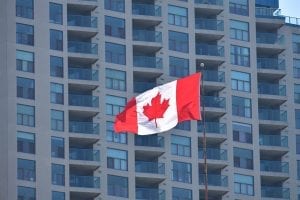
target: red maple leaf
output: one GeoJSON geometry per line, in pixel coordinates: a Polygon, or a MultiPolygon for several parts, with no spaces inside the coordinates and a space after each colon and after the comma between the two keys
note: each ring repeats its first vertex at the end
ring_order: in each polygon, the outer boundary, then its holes
{"type": "Polygon", "coordinates": [[[163,116],[165,112],[169,106],[169,99],[164,99],[161,104],[160,100],[161,102],[161,94],[158,92],[156,96],[151,99],[151,105],[148,103],[147,105],[143,106],[144,111],[143,112],[145,116],[147,116],[149,121],[155,120],[155,123],[155,124],[157,128],[157,124],[156,120],[159,118],[163,118],[163,116]]]}

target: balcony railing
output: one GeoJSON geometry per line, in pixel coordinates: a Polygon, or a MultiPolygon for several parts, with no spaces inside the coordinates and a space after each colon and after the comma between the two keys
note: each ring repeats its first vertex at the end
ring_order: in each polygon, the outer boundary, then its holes
{"type": "Polygon", "coordinates": [[[85,122],[74,121],[70,121],[69,124],[69,132],[74,133],[91,134],[98,135],[99,133],[99,123],[85,122]]]}
{"type": "Polygon", "coordinates": [[[153,188],[136,188],[136,200],[164,200],[166,199],[165,194],[165,190],[153,188]]]}
{"type": "Polygon", "coordinates": [[[275,33],[267,33],[257,32],[256,35],[256,42],[262,44],[283,44],[284,40],[284,36],[283,35],[279,35],[275,33]]]}
{"type": "Polygon", "coordinates": [[[217,5],[223,5],[223,0],[195,0],[195,3],[200,4],[217,5]]]}
{"type": "Polygon", "coordinates": [[[261,69],[265,69],[280,70],[285,70],[285,60],[281,59],[273,58],[257,58],[257,67],[261,69]]]}
{"type": "Polygon", "coordinates": [[[258,94],[276,95],[282,96],[286,96],[286,86],[284,85],[275,84],[265,83],[258,83],[258,94]]]}
{"type": "Polygon", "coordinates": [[[154,68],[161,69],[162,67],[162,58],[149,56],[133,56],[133,63],[134,67],[150,68],[154,68]]]}
{"type": "MultiPolygon", "coordinates": [[[[208,174],[207,176],[208,180],[208,185],[211,186],[227,187],[228,185],[228,177],[223,175],[208,174]]],[[[199,185],[205,185],[205,175],[203,174],[199,174],[199,185]]]]}
{"type": "Polygon", "coordinates": [[[283,16],[278,15],[278,11],[279,12],[281,11],[277,8],[260,7],[256,7],[255,10],[256,17],[261,18],[276,18],[285,20],[285,17],[283,16]]]}
{"type": "Polygon", "coordinates": [[[276,121],[287,122],[287,111],[274,109],[261,109],[260,107],[259,112],[259,119],[262,120],[269,120],[276,121]]]}
{"type": "Polygon", "coordinates": [[[139,81],[134,81],[133,86],[134,84],[134,92],[139,93],[143,92],[150,89],[154,87],[156,87],[156,82],[149,82],[143,81],[145,82],[139,81]]]}
{"type": "Polygon", "coordinates": [[[271,172],[275,172],[288,173],[289,171],[289,163],[287,162],[275,161],[261,160],[260,163],[260,170],[262,171],[271,172]]]}
{"type": "Polygon", "coordinates": [[[165,165],[164,163],[152,162],[136,161],[135,162],[135,171],[138,172],[143,173],[160,174],[165,174],[165,165]]]}
{"type": "Polygon", "coordinates": [[[98,177],[88,176],[84,176],[70,175],[70,185],[71,187],[75,187],[92,188],[100,188],[100,178],[98,177]]]}
{"type": "Polygon", "coordinates": [[[259,141],[260,145],[267,146],[271,146],[284,147],[288,147],[288,138],[287,136],[275,135],[260,135],[259,137],[259,141]]]}
{"type": "Polygon", "coordinates": [[[200,43],[196,43],[196,54],[198,55],[215,56],[224,57],[224,46],[213,45],[200,43]]]}
{"type": "Polygon", "coordinates": [[[289,188],[277,187],[261,186],[261,196],[267,198],[273,198],[286,199],[290,199],[290,192],[289,188]]]}
{"type": "Polygon", "coordinates": [[[225,72],[221,71],[207,70],[206,69],[203,73],[203,80],[205,81],[220,82],[225,82],[225,72]]]}
{"type": "Polygon", "coordinates": [[[154,42],[161,43],[162,41],[162,33],[158,31],[143,30],[139,30],[135,29],[133,31],[133,40],[136,41],[154,42]]]}
{"type": "Polygon", "coordinates": [[[150,4],[134,3],[132,5],[132,14],[137,15],[156,16],[161,16],[161,6],[150,4]]]}
{"type": "MultiPolygon", "coordinates": [[[[226,129],[226,125],[225,123],[211,122],[207,122],[205,123],[206,131],[207,133],[222,134],[222,135],[227,133],[226,129]]],[[[198,124],[198,132],[203,132],[203,125],[201,121],[199,121],[198,124]]]]}
{"type": "Polygon", "coordinates": [[[74,106],[76,106],[91,107],[98,108],[99,106],[99,98],[98,96],[86,95],[70,94],[69,95],[69,105],[74,106]]]}
{"type": "Polygon", "coordinates": [[[196,18],[195,21],[195,28],[198,29],[212,30],[219,31],[224,31],[224,21],[222,20],[210,19],[200,18],[196,18]]]}
{"type": "Polygon", "coordinates": [[[68,15],[68,26],[72,26],[87,27],[96,28],[97,26],[97,17],[90,16],[76,15],[68,15]]]}
{"type": "Polygon", "coordinates": [[[207,107],[218,108],[223,108],[223,110],[226,106],[226,99],[223,97],[207,96],[202,96],[202,101],[206,108],[207,107]]]}
{"type": "Polygon", "coordinates": [[[98,54],[98,44],[94,43],[84,42],[73,41],[69,41],[68,44],[68,51],[72,53],[76,53],[91,54],[98,54]]]}
{"type": "MultiPolygon", "coordinates": [[[[227,159],[227,150],[214,148],[207,148],[206,151],[207,159],[216,160],[221,160],[226,161],[227,159]]],[[[198,154],[199,159],[203,159],[204,157],[204,151],[202,147],[199,147],[198,154]]]]}
{"type": "Polygon", "coordinates": [[[98,71],[99,70],[87,68],[69,67],[68,70],[68,75],[69,79],[85,80],[98,81],[98,76],[99,78],[98,71]]]}
{"type": "Polygon", "coordinates": [[[164,147],[164,137],[160,136],[152,135],[148,135],[150,136],[135,136],[135,145],[138,146],[157,147],[164,147]]]}
{"type": "Polygon", "coordinates": [[[100,151],[98,150],[88,149],[70,148],[69,152],[69,156],[70,160],[76,160],[93,161],[100,161],[100,151]]]}

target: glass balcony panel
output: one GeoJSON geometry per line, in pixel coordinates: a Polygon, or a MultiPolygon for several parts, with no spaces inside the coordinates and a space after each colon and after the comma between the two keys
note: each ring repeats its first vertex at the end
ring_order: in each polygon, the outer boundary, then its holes
{"type": "Polygon", "coordinates": [[[224,57],[224,46],[213,45],[200,43],[196,43],[196,54],[198,55],[215,56],[224,57]]]}
{"type": "Polygon", "coordinates": [[[288,138],[287,136],[275,135],[260,135],[259,137],[259,141],[260,145],[269,146],[288,147],[288,138]]]}
{"type": "Polygon", "coordinates": [[[133,32],[133,40],[135,41],[139,41],[154,42],[161,43],[162,41],[162,33],[158,31],[141,30],[134,29],[133,32]]]}
{"type": "Polygon", "coordinates": [[[152,135],[148,135],[150,136],[135,136],[135,145],[138,146],[157,147],[164,147],[164,137],[160,136],[152,135]]]}
{"type": "Polygon", "coordinates": [[[98,54],[98,44],[94,43],[84,42],[73,41],[69,41],[68,44],[68,51],[72,53],[76,53],[91,54],[98,54]]]}
{"type": "Polygon", "coordinates": [[[195,0],[195,3],[202,4],[217,5],[223,5],[223,0],[195,0]]]}
{"type": "Polygon", "coordinates": [[[98,71],[99,70],[86,68],[73,67],[69,67],[68,69],[68,73],[69,79],[86,80],[98,81],[99,78],[98,71]]]}
{"type": "Polygon", "coordinates": [[[152,68],[154,68],[161,69],[162,67],[162,58],[157,57],[145,56],[133,56],[133,63],[134,67],[152,68]]]}
{"type": "Polygon", "coordinates": [[[261,160],[260,163],[260,169],[261,171],[274,172],[288,173],[289,171],[289,163],[287,162],[275,161],[261,160]]]}
{"type": "Polygon", "coordinates": [[[225,72],[219,71],[209,70],[205,70],[203,73],[203,80],[205,81],[220,82],[225,82],[225,72]]]}
{"type": "MultiPolygon", "coordinates": [[[[206,131],[207,133],[222,134],[226,134],[227,130],[226,132],[226,124],[222,123],[214,122],[207,122],[205,123],[206,131]]],[[[203,126],[202,122],[198,122],[198,132],[203,132],[203,126]]]]}
{"type": "Polygon", "coordinates": [[[262,44],[283,44],[284,40],[284,36],[283,35],[279,35],[275,33],[265,33],[257,32],[256,35],[256,42],[262,44]]]}
{"type": "Polygon", "coordinates": [[[281,11],[277,8],[273,8],[269,7],[271,8],[265,7],[256,7],[255,10],[256,17],[261,18],[276,18],[285,20],[285,17],[283,16],[278,15],[278,13],[281,11]]]}
{"type": "Polygon", "coordinates": [[[99,97],[97,96],[85,95],[69,94],[69,105],[73,106],[77,106],[92,107],[98,108],[99,106],[99,97]]]}
{"type": "MultiPolygon", "coordinates": [[[[228,177],[223,175],[208,174],[207,176],[208,180],[208,185],[210,186],[214,186],[227,187],[228,185],[228,177]]],[[[205,185],[205,175],[203,174],[199,174],[199,185],[205,185]]]]}
{"type": "MultiPolygon", "coordinates": [[[[208,148],[206,149],[207,159],[216,160],[225,160],[223,161],[227,160],[227,150],[214,148],[208,148]]],[[[199,159],[203,159],[204,157],[204,151],[202,147],[199,147],[198,153],[199,159]]]]}
{"type": "Polygon", "coordinates": [[[75,187],[92,188],[100,188],[100,178],[98,177],[88,176],[84,176],[70,175],[70,185],[71,187],[75,187]]]}
{"type": "Polygon", "coordinates": [[[136,188],[136,200],[164,200],[166,199],[165,194],[165,190],[153,188],[136,188]]]}
{"type": "Polygon", "coordinates": [[[71,160],[76,160],[93,161],[100,161],[100,151],[98,150],[88,149],[70,148],[69,152],[69,156],[71,160]]]}
{"type": "Polygon", "coordinates": [[[68,15],[68,26],[73,26],[86,27],[97,28],[97,17],[90,16],[76,15],[68,15]]]}
{"type": "Polygon", "coordinates": [[[277,187],[261,186],[261,195],[262,197],[271,198],[290,199],[290,192],[289,188],[277,187]]]}
{"type": "Polygon", "coordinates": [[[161,16],[161,6],[150,4],[134,3],[132,5],[132,14],[137,15],[156,16],[161,16]]]}
{"type": "Polygon", "coordinates": [[[195,21],[195,28],[198,29],[212,30],[219,31],[224,31],[224,21],[222,20],[210,19],[200,18],[196,18],[195,21]]]}
{"type": "Polygon", "coordinates": [[[285,60],[281,59],[271,58],[257,58],[257,67],[261,69],[266,69],[281,70],[285,70],[285,60]]]}
{"type": "Polygon", "coordinates": [[[225,100],[227,100],[223,97],[206,96],[202,96],[202,102],[205,106],[206,107],[220,108],[224,108],[226,107],[226,103],[225,100]]]}
{"type": "Polygon", "coordinates": [[[151,162],[139,161],[135,161],[135,171],[137,172],[144,173],[161,174],[165,174],[165,164],[163,163],[151,162]]]}
{"type": "Polygon", "coordinates": [[[70,121],[69,124],[69,132],[75,133],[92,134],[98,135],[99,133],[99,123],[85,122],[74,121],[70,121]]]}
{"type": "Polygon", "coordinates": [[[258,83],[258,93],[261,94],[273,95],[286,96],[286,86],[284,85],[273,84],[265,83],[258,83]]]}
{"type": "Polygon", "coordinates": [[[269,120],[276,121],[287,122],[287,112],[282,110],[268,109],[259,109],[259,119],[262,120],[269,120]]]}

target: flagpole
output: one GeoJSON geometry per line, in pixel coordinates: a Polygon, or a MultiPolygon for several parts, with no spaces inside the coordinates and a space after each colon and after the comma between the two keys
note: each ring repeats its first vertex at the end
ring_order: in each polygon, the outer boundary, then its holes
{"type": "MultiPolygon", "coordinates": [[[[201,101],[202,111],[202,115],[203,133],[203,150],[204,168],[204,174],[205,194],[205,200],[208,200],[208,172],[207,159],[207,155],[206,138],[206,127],[205,110],[205,106],[204,101],[201,101]]],[[[205,67],[204,63],[202,63],[200,64],[201,70],[201,98],[203,98],[204,92],[204,84],[203,86],[204,78],[204,73],[205,67]]]]}

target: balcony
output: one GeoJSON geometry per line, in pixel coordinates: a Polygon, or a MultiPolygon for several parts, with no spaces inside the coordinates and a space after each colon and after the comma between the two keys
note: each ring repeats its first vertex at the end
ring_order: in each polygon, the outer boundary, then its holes
{"type": "Polygon", "coordinates": [[[280,110],[274,109],[261,109],[260,107],[259,112],[259,119],[262,120],[269,120],[274,121],[287,122],[287,111],[280,110]]]}
{"type": "MultiPolygon", "coordinates": [[[[208,180],[208,186],[227,187],[228,187],[228,177],[223,175],[208,174],[207,176],[208,180]]],[[[199,174],[199,185],[205,185],[205,175],[203,174],[199,174]]]]}
{"type": "Polygon", "coordinates": [[[260,170],[266,172],[272,172],[285,173],[289,173],[289,164],[288,162],[274,161],[265,160],[261,160],[260,163],[260,170]]]}
{"type": "Polygon", "coordinates": [[[280,16],[279,11],[281,11],[277,8],[260,7],[256,7],[255,9],[256,19],[256,24],[267,29],[277,29],[281,27],[285,22],[285,18],[284,16],[280,16]]]}
{"type": "Polygon", "coordinates": [[[133,41],[139,41],[150,42],[161,43],[162,41],[162,33],[158,31],[143,30],[139,30],[135,29],[133,31],[133,41]]]}
{"type": "Polygon", "coordinates": [[[132,14],[135,15],[153,16],[157,17],[161,17],[161,6],[150,4],[134,3],[132,5],[132,14]]]}
{"type": "Polygon", "coordinates": [[[69,153],[69,159],[72,160],[90,161],[100,161],[100,151],[98,150],[88,149],[70,148],[69,153]]]}
{"type": "Polygon", "coordinates": [[[84,176],[70,175],[70,186],[72,187],[89,188],[95,188],[99,189],[100,187],[100,178],[98,177],[88,176],[84,176]]]}
{"type": "Polygon", "coordinates": [[[258,83],[258,94],[273,95],[282,96],[286,96],[286,86],[284,85],[273,84],[267,83],[258,83]]]}
{"type": "Polygon", "coordinates": [[[162,69],[162,63],[163,65],[162,58],[151,56],[133,56],[133,66],[136,67],[144,68],[157,69],[162,69]]]}
{"type": "Polygon", "coordinates": [[[151,200],[164,200],[166,199],[165,194],[165,190],[153,188],[136,188],[136,192],[135,190],[136,196],[136,200],[146,200],[144,199],[151,200]]]}
{"type": "Polygon", "coordinates": [[[218,108],[225,109],[226,107],[226,99],[223,97],[207,96],[203,96],[202,99],[203,97],[202,101],[203,105],[207,108],[218,108]]]}
{"type": "Polygon", "coordinates": [[[73,53],[89,54],[96,55],[98,54],[98,44],[94,43],[86,42],[73,41],[69,41],[68,44],[68,52],[73,53]]]}
{"type": "Polygon", "coordinates": [[[222,20],[210,19],[200,18],[196,18],[195,21],[195,28],[197,29],[201,29],[217,31],[224,31],[224,21],[222,20]]]}
{"type": "Polygon", "coordinates": [[[280,35],[275,33],[267,33],[257,32],[256,35],[256,42],[259,44],[277,44],[282,45],[284,42],[284,35],[280,35]]]}
{"type": "MultiPolygon", "coordinates": [[[[214,148],[207,148],[207,159],[213,160],[217,160],[226,161],[227,159],[227,150],[214,148]]],[[[200,149],[199,147],[198,154],[199,159],[203,159],[204,157],[204,151],[201,147],[200,149]]]]}
{"type": "Polygon", "coordinates": [[[99,123],[85,122],[74,121],[70,121],[69,124],[69,132],[74,133],[88,134],[95,135],[99,135],[99,123]]]}
{"type": "Polygon", "coordinates": [[[153,88],[156,87],[156,82],[152,82],[140,81],[134,81],[133,86],[135,94],[136,93],[141,93],[145,91],[153,88]]]}
{"type": "Polygon", "coordinates": [[[197,12],[200,12],[205,15],[218,15],[224,9],[223,4],[223,0],[194,0],[195,4],[195,9],[196,7],[197,12]]]}
{"type": "Polygon", "coordinates": [[[277,13],[279,12],[278,8],[274,8],[262,7],[256,7],[255,9],[255,13],[256,17],[261,18],[263,18],[282,19],[284,20],[285,18],[282,16],[278,16],[277,13]]]}
{"type": "Polygon", "coordinates": [[[198,55],[209,56],[224,57],[224,46],[212,45],[202,43],[201,45],[201,43],[197,43],[196,46],[196,54],[198,55]]]}
{"type": "Polygon", "coordinates": [[[146,156],[153,157],[159,157],[164,151],[164,137],[155,135],[150,135],[148,136],[135,136],[136,155],[141,155],[142,158],[146,156]],[[146,147],[148,148],[145,148],[146,147]]]}
{"type": "Polygon", "coordinates": [[[80,80],[97,81],[99,80],[99,71],[95,69],[87,68],[85,68],[75,67],[72,66],[68,68],[68,77],[69,79],[80,80]]]}
{"type": "Polygon", "coordinates": [[[286,199],[290,199],[290,192],[289,188],[277,187],[261,186],[261,197],[266,198],[271,198],[286,199]]]}
{"type": "Polygon", "coordinates": [[[213,70],[206,70],[202,72],[202,77],[204,81],[205,92],[206,91],[219,91],[225,88],[225,72],[221,71],[213,70]]]}
{"type": "Polygon", "coordinates": [[[214,5],[218,5],[222,6],[223,4],[223,0],[195,0],[194,2],[197,4],[203,4],[214,5]]]}
{"type": "Polygon", "coordinates": [[[68,18],[68,26],[87,27],[90,28],[97,28],[97,17],[90,16],[78,15],[68,15],[67,20],[68,18]]]}
{"type": "Polygon", "coordinates": [[[99,97],[97,96],[87,95],[69,94],[69,105],[72,106],[79,106],[86,107],[99,108],[99,97]]]}
{"type": "Polygon", "coordinates": [[[259,135],[259,144],[263,146],[281,147],[286,147],[287,149],[288,145],[288,138],[287,136],[275,135],[259,135]]]}
{"type": "Polygon", "coordinates": [[[268,58],[257,58],[257,66],[259,69],[263,69],[280,70],[285,70],[285,61],[284,59],[268,58]]]}
{"type": "Polygon", "coordinates": [[[151,162],[139,161],[135,161],[135,172],[142,173],[159,174],[165,174],[165,164],[163,163],[151,162]]]}
{"type": "MultiPolygon", "coordinates": [[[[211,122],[206,122],[205,124],[206,130],[205,128],[206,133],[207,141],[211,141],[220,143],[227,139],[227,130],[226,125],[225,123],[211,122]]],[[[197,130],[199,134],[200,137],[202,137],[203,137],[203,129],[204,127],[201,121],[199,121],[197,125],[197,130]]],[[[200,138],[200,142],[202,142],[201,139],[202,138],[200,138]]]]}

